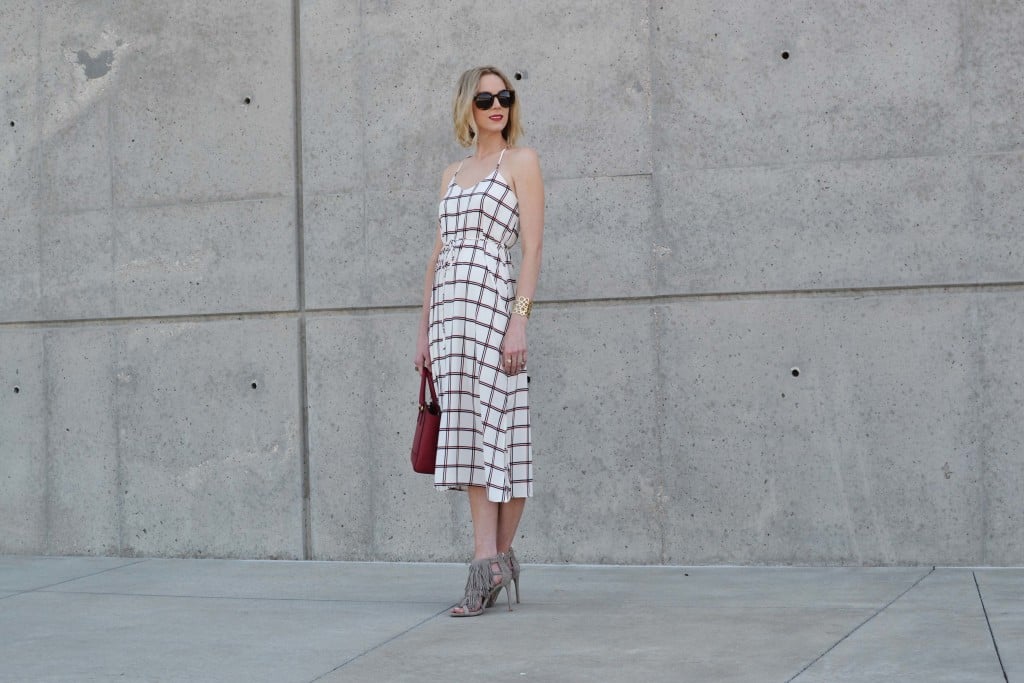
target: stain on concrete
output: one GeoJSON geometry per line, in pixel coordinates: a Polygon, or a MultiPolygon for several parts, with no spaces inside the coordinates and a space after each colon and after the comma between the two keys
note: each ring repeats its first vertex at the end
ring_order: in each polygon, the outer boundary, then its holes
{"type": "Polygon", "coordinates": [[[90,80],[100,78],[106,75],[110,72],[114,59],[114,54],[113,50],[105,50],[99,53],[97,57],[93,58],[87,50],[80,50],[77,54],[77,60],[79,64],[83,66],[86,78],[90,80]]]}

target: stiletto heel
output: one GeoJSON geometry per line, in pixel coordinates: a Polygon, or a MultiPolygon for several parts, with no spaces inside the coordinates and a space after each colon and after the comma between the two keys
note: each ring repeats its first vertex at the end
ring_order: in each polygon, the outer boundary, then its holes
{"type": "MultiPolygon", "coordinates": [[[[520,565],[514,554],[514,552],[511,547],[507,553],[500,553],[499,556],[504,557],[509,569],[511,582],[514,583],[516,592],[516,603],[520,605],[519,585],[520,565]]],[[[492,607],[495,603],[498,596],[496,593],[488,601],[486,607],[492,607]]],[[[506,586],[506,590],[509,594],[509,603],[511,600],[510,592],[506,586]]]]}
{"type": "Polygon", "coordinates": [[[519,583],[520,569],[521,567],[515,556],[513,549],[510,547],[507,556],[511,575],[511,579],[515,586],[516,596],[516,603],[520,605],[519,583]]]}
{"type": "Polygon", "coordinates": [[[483,613],[485,607],[492,605],[503,588],[506,589],[508,600],[508,610],[512,611],[510,590],[511,574],[507,558],[503,553],[494,557],[475,560],[471,562],[463,599],[456,607],[461,608],[462,612],[449,612],[452,617],[462,617],[477,616],[483,613]],[[499,583],[494,583],[497,577],[501,577],[499,583]]]}

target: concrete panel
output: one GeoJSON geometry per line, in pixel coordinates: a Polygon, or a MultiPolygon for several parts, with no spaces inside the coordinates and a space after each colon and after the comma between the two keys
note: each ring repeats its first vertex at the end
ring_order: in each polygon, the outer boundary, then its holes
{"type": "Polygon", "coordinates": [[[608,297],[633,297],[653,294],[655,283],[654,265],[655,259],[653,233],[655,229],[651,213],[654,205],[653,187],[650,175],[613,178],[555,180],[547,184],[544,251],[544,260],[538,291],[538,299],[584,299],[608,297]]]}
{"type": "Polygon", "coordinates": [[[771,7],[753,3],[662,3],[652,7],[655,160],[658,170],[833,159],[938,154],[956,150],[968,129],[969,105],[962,72],[960,4],[919,0],[903,3],[856,4],[805,0],[771,7]]]}
{"type": "Polygon", "coordinates": [[[295,221],[294,198],[289,198],[143,208],[119,212],[116,274],[118,315],[163,315],[249,311],[273,311],[293,309],[297,304],[295,221]]]}
{"type": "Polygon", "coordinates": [[[1024,33],[1024,8],[1018,3],[987,0],[963,3],[967,74],[971,98],[971,119],[974,141],[979,149],[989,151],[1004,150],[1024,144],[1024,91],[1020,86],[1024,75],[1024,42],[1020,38],[1024,33]]]}
{"type": "Polygon", "coordinates": [[[978,249],[968,228],[969,178],[966,165],[953,158],[928,158],[807,165],[798,167],[703,170],[657,176],[661,215],[656,232],[660,286],[663,293],[753,291],[953,283],[980,279],[974,256],[978,249]]]}
{"type": "MultiPolygon", "coordinates": [[[[308,308],[352,307],[365,305],[372,283],[366,280],[368,270],[376,271],[387,267],[386,263],[368,263],[364,211],[364,195],[362,191],[336,195],[307,195],[305,199],[304,219],[305,271],[306,304],[308,308]]],[[[428,252],[423,255],[423,271],[426,266],[428,252]]]]}
{"type": "Polygon", "coordinates": [[[320,559],[440,560],[461,562],[471,554],[471,531],[465,494],[436,491],[430,477],[413,472],[408,458],[415,424],[419,383],[411,362],[419,312],[414,313],[311,317],[308,323],[311,499],[314,557],[320,559]]]}
{"type": "Polygon", "coordinates": [[[352,194],[320,195],[307,199],[305,218],[306,234],[307,305],[311,308],[334,308],[371,306],[418,305],[422,300],[424,274],[437,230],[437,194],[433,187],[414,190],[400,190],[385,192],[374,190],[352,194]]]}
{"type": "Polygon", "coordinates": [[[33,330],[7,330],[0,330],[0,553],[41,553],[45,544],[48,491],[46,476],[47,454],[45,419],[46,411],[46,387],[45,364],[40,332],[33,330]]]}
{"type": "Polygon", "coordinates": [[[0,322],[32,320],[40,317],[40,286],[39,269],[40,264],[39,219],[31,212],[0,217],[0,223],[3,227],[4,248],[0,250],[0,274],[3,278],[3,285],[0,289],[0,322]]]}
{"type": "Polygon", "coordinates": [[[641,307],[608,305],[580,307],[544,307],[542,317],[534,316],[530,329],[531,414],[535,464],[535,497],[527,506],[516,547],[523,561],[630,563],[655,563],[661,561],[663,511],[660,505],[665,486],[658,450],[657,399],[648,382],[657,372],[651,311],[641,307]]]}
{"type": "MultiPolygon", "coordinates": [[[[366,270],[364,277],[364,302],[370,305],[422,305],[423,286],[426,267],[438,228],[438,194],[433,187],[408,191],[381,192],[373,189],[366,193],[364,265],[366,270]]],[[[518,249],[513,249],[513,259],[519,255],[518,249]]]]}
{"type": "Polygon", "coordinates": [[[42,10],[31,3],[6,3],[0,10],[0,188],[0,221],[6,223],[9,217],[33,212],[36,205],[39,169],[39,136],[37,102],[37,87],[39,81],[37,27],[42,10]]]}
{"type": "Polygon", "coordinates": [[[1024,224],[1024,193],[1020,192],[1024,184],[1024,153],[975,157],[971,159],[974,206],[971,214],[972,226],[977,246],[979,262],[979,279],[984,282],[1024,282],[1024,242],[1021,231],[1024,224]]]}
{"type": "Polygon", "coordinates": [[[515,84],[522,103],[526,133],[524,144],[539,149],[546,176],[554,178],[642,173],[651,171],[648,126],[650,97],[647,5],[640,3],[606,3],[597,14],[589,4],[567,1],[530,0],[508,5],[488,5],[486,13],[472,0],[430,5],[414,0],[363,3],[364,58],[365,112],[372,125],[367,127],[366,185],[374,188],[421,187],[426,177],[439,186],[442,168],[460,156],[451,127],[451,104],[457,77],[464,70],[485,62],[499,67],[511,77],[518,70],[527,76],[515,84]]]}
{"type": "Polygon", "coordinates": [[[149,4],[124,12],[119,3],[109,3],[109,10],[100,10],[107,22],[106,32],[122,43],[123,52],[114,61],[108,75],[116,84],[112,129],[115,204],[122,205],[159,204],[181,200],[216,200],[293,194],[294,182],[293,40],[291,4],[269,0],[254,0],[243,3],[212,3],[188,0],[172,4],[149,4]]]}
{"type": "Polygon", "coordinates": [[[987,504],[981,522],[986,530],[983,554],[975,563],[997,565],[1024,565],[1024,510],[1021,505],[1021,492],[1024,488],[1024,426],[1021,420],[1021,412],[1024,405],[1024,360],[1020,351],[1024,348],[1024,292],[1013,290],[1005,293],[979,295],[978,322],[982,360],[978,380],[981,406],[977,420],[984,426],[979,436],[987,504]]]}
{"type": "Polygon", "coordinates": [[[40,239],[40,257],[39,262],[42,314],[48,319],[68,319],[112,316],[116,313],[114,272],[116,219],[109,211],[90,211],[73,214],[56,214],[44,216],[39,227],[40,239]]]}
{"type": "MultiPolygon", "coordinates": [[[[371,284],[366,279],[367,269],[387,268],[387,263],[367,263],[366,250],[366,228],[363,193],[361,191],[336,195],[306,195],[303,216],[305,228],[306,307],[311,308],[339,308],[365,305],[371,284]]],[[[426,270],[427,254],[424,254],[422,270],[426,270]]]]}
{"type": "Polygon", "coordinates": [[[51,319],[127,316],[169,315],[293,309],[296,303],[294,199],[264,200],[198,204],[54,215],[44,218],[41,266],[44,314],[51,319]]]}
{"type": "Polygon", "coordinates": [[[155,324],[124,330],[118,341],[116,413],[119,427],[123,496],[122,554],[278,558],[294,558],[302,556],[302,501],[299,446],[297,322],[277,317],[266,320],[155,324]]]}
{"type": "Polygon", "coordinates": [[[363,70],[361,66],[366,53],[361,34],[360,4],[342,0],[308,0],[301,3],[300,32],[301,42],[302,87],[303,189],[308,194],[361,190],[364,185],[363,166],[366,152],[364,129],[377,119],[376,111],[369,119],[363,110],[363,70]]]}
{"type": "Polygon", "coordinates": [[[40,49],[42,128],[42,176],[40,186],[44,209],[48,212],[109,209],[112,205],[111,110],[126,51],[125,36],[117,27],[124,10],[115,1],[100,0],[87,3],[60,3],[42,10],[41,22],[35,26],[40,49]]]}
{"type": "Polygon", "coordinates": [[[977,447],[980,430],[976,407],[969,403],[977,373],[972,298],[937,293],[895,296],[690,302],[660,307],[659,349],[664,395],[662,451],[665,467],[663,500],[667,515],[665,563],[721,563],[962,564],[980,556],[983,532],[977,512],[984,504],[983,480],[977,447]]]}
{"type": "Polygon", "coordinates": [[[90,326],[74,328],[63,327],[46,331],[43,338],[48,386],[44,431],[48,450],[48,524],[45,552],[56,554],[90,554],[115,555],[120,552],[121,495],[119,489],[121,471],[118,450],[119,423],[115,405],[119,378],[115,377],[117,333],[111,328],[90,326]]]}

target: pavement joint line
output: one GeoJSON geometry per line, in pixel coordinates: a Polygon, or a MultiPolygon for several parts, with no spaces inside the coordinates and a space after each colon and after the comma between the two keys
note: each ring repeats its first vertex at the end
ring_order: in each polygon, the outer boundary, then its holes
{"type": "MultiPolygon", "coordinates": [[[[269,597],[265,596],[247,596],[217,595],[158,593],[144,593],[136,592],[130,593],[114,591],[55,590],[40,589],[33,589],[22,593],[36,592],[63,595],[80,595],[160,598],[183,599],[216,600],[225,600],[285,602],[337,603],[356,604],[394,604],[394,600],[380,600],[329,598],[269,597]]],[[[411,604],[428,605],[436,604],[436,601],[403,600],[403,603],[411,604]]]]}
{"type": "Polygon", "coordinates": [[[37,592],[51,592],[60,593],[63,591],[51,591],[47,590],[63,584],[87,578],[149,561],[148,558],[111,567],[88,574],[73,577],[54,583],[15,592],[11,595],[0,597],[0,600],[11,598],[30,593],[37,592]]]}
{"type": "Polygon", "coordinates": [[[929,571],[919,578],[910,586],[863,621],[810,662],[794,675],[785,682],[792,683],[805,672],[835,649],[842,643],[909,592],[915,588],[925,579],[937,570],[934,565],[929,571]]]}
{"type": "Polygon", "coordinates": [[[1003,676],[1005,682],[1009,683],[1008,675],[1005,668],[998,645],[989,617],[976,574],[973,570],[972,575],[974,581],[985,619],[995,651],[1003,676]]]}
{"type": "Polygon", "coordinates": [[[337,666],[309,681],[309,683],[314,683],[339,670],[366,655],[396,640],[449,611],[455,605],[448,605],[417,623],[381,642],[351,657],[337,666]]]}

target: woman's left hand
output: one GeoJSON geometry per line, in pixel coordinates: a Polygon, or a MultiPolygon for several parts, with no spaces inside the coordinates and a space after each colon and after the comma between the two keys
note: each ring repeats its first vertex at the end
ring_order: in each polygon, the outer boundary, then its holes
{"type": "Polygon", "coordinates": [[[501,344],[500,368],[506,375],[514,375],[525,371],[527,359],[526,317],[513,313],[501,344]]]}

